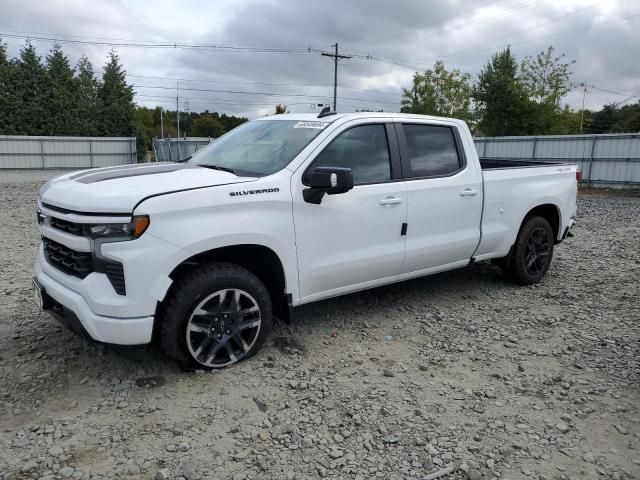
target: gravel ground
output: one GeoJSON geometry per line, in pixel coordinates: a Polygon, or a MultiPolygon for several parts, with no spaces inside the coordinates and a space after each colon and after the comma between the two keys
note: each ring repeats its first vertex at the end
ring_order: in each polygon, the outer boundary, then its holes
{"type": "Polygon", "coordinates": [[[640,479],[640,307],[638,302],[640,265],[640,197],[602,194],[580,196],[577,235],[558,248],[546,280],[533,287],[517,287],[505,282],[492,266],[482,265],[301,307],[293,325],[277,325],[271,341],[253,359],[221,372],[185,374],[153,352],[116,352],[74,336],[32,305],[30,281],[38,239],[34,211],[37,191],[49,172],[0,172],[0,478],[59,478],[313,479],[321,477],[353,479],[535,479],[640,479]]]}

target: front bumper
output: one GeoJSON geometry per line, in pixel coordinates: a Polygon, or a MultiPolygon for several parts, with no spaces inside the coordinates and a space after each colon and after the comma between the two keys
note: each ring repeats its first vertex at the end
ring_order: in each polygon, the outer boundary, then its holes
{"type": "Polygon", "coordinates": [[[92,340],[99,342],[117,345],[143,345],[150,342],[153,329],[154,316],[130,317],[111,317],[94,313],[85,299],[79,294],[57,280],[48,272],[52,267],[47,264],[41,249],[36,265],[36,274],[33,280],[42,288],[43,308],[68,327],[92,340]]]}
{"type": "Polygon", "coordinates": [[[43,309],[51,314],[55,318],[75,332],[92,340],[103,343],[119,345],[142,345],[151,342],[154,320],[153,316],[126,318],[117,318],[98,315],[92,312],[87,303],[79,294],[59,283],[37,267],[34,281],[41,289],[43,309]]]}

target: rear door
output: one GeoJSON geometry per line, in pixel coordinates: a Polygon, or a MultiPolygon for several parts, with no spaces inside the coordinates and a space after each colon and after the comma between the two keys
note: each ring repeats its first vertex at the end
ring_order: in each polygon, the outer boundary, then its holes
{"type": "Polygon", "coordinates": [[[406,246],[405,260],[402,272],[408,273],[448,266],[454,267],[469,260],[479,243],[482,206],[482,193],[481,174],[476,163],[468,163],[465,157],[461,137],[455,124],[413,121],[397,121],[396,128],[401,155],[403,174],[407,190],[408,204],[406,246]]]}

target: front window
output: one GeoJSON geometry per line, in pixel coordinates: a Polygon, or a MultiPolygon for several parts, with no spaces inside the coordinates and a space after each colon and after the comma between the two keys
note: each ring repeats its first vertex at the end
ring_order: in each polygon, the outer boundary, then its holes
{"type": "Polygon", "coordinates": [[[353,176],[354,184],[381,183],[391,181],[391,174],[390,157],[384,124],[368,124],[354,127],[340,134],[316,159],[313,164],[313,168],[324,166],[350,168],[353,176]]]}
{"type": "Polygon", "coordinates": [[[293,120],[268,120],[250,122],[240,125],[195,154],[187,162],[206,167],[228,170],[239,175],[263,176],[273,174],[288,165],[328,124],[324,122],[308,122],[293,120]]]}

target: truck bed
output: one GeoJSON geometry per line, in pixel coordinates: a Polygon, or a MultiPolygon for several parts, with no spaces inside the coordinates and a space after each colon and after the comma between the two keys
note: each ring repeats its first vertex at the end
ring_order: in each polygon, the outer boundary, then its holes
{"type": "Polygon", "coordinates": [[[564,164],[564,162],[545,161],[535,160],[537,161],[512,158],[485,158],[481,157],[479,158],[482,170],[530,167],[551,166],[564,164]]]}

